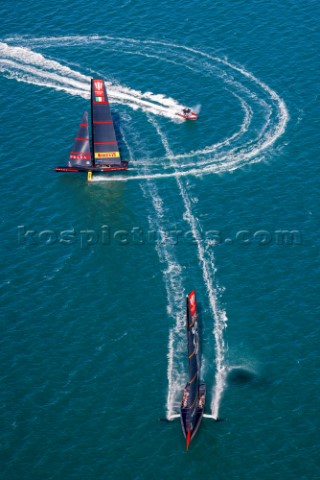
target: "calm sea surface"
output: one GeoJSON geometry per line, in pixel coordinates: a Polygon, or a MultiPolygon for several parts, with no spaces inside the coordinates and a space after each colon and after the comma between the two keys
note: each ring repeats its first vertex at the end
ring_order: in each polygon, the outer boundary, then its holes
{"type": "Polygon", "coordinates": [[[0,69],[1,101],[1,307],[0,480],[162,479],[277,480],[320,479],[319,438],[319,195],[319,109],[318,2],[239,0],[231,2],[134,1],[112,2],[54,2],[8,0],[1,2],[0,69]],[[55,174],[53,167],[66,163],[83,111],[89,108],[90,77],[105,78],[123,158],[131,162],[127,173],[98,177],[89,185],[84,175],[55,174]],[[187,374],[183,297],[195,288],[200,312],[203,377],[207,384],[206,417],[187,454],[177,413],[187,374]],[[179,122],[176,114],[185,104],[200,112],[198,122],[179,122]]]}

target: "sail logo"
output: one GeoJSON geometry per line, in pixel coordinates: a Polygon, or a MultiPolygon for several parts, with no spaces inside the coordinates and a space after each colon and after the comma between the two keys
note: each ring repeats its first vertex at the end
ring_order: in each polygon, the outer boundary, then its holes
{"type": "Polygon", "coordinates": [[[88,159],[91,160],[91,155],[90,153],[76,154],[71,153],[69,158],[72,159],[80,160],[84,160],[88,159]]]}
{"type": "Polygon", "coordinates": [[[100,152],[96,153],[95,154],[95,158],[99,158],[97,159],[104,158],[111,158],[120,157],[120,156],[119,152],[100,152]]]}
{"type": "Polygon", "coordinates": [[[95,89],[99,91],[102,91],[103,89],[103,82],[101,81],[95,81],[95,89]]]}
{"type": "Polygon", "coordinates": [[[94,96],[96,97],[96,101],[100,102],[104,101],[104,95],[103,82],[98,80],[94,82],[94,96]]]}

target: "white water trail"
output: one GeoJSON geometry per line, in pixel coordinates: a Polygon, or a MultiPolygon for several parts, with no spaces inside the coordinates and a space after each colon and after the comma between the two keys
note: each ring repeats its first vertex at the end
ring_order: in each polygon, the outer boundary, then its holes
{"type": "MultiPolygon", "coordinates": [[[[244,134],[248,131],[253,113],[252,108],[243,97],[231,91],[234,96],[238,97],[245,114],[240,130],[229,137],[217,143],[198,150],[172,156],[172,162],[160,173],[156,171],[165,159],[150,158],[146,160],[153,172],[149,168],[147,173],[136,175],[134,171],[113,177],[112,181],[119,181],[165,178],[192,175],[198,176],[235,170],[249,163],[256,163],[263,158],[263,153],[284,133],[289,117],[284,101],[268,86],[242,67],[233,64],[226,60],[189,47],[156,41],[144,41],[127,38],[91,35],[86,36],[45,37],[35,38],[14,37],[6,41],[45,48],[59,45],[64,46],[90,44],[95,43],[107,46],[111,49],[135,55],[139,44],[139,55],[155,57],[164,61],[183,64],[187,69],[201,71],[202,65],[204,73],[210,74],[214,73],[235,90],[266,107],[267,115],[265,123],[256,138],[239,144],[244,134]],[[246,79],[263,92],[272,103],[269,104],[234,77],[235,73],[246,79]],[[272,121],[273,107],[277,118],[276,122],[272,121]],[[181,159],[185,160],[184,164],[179,163],[181,159]],[[227,74],[227,68],[232,72],[227,74]],[[197,163],[193,160],[197,156],[197,163]]],[[[62,65],[57,61],[45,58],[42,54],[34,52],[29,47],[13,46],[0,42],[0,69],[8,78],[54,89],[85,98],[89,97],[89,77],[62,65]]],[[[176,114],[182,107],[175,99],[150,92],[142,92],[108,82],[106,82],[111,101],[128,106],[134,109],[140,109],[146,113],[163,116],[176,122],[176,114]]]]}
{"type": "Polygon", "coordinates": [[[185,293],[182,282],[182,268],[175,257],[174,250],[174,246],[170,246],[166,237],[166,233],[163,222],[167,216],[162,199],[155,184],[149,181],[144,182],[140,185],[145,196],[151,198],[152,204],[154,209],[155,215],[148,217],[150,228],[158,232],[160,239],[156,245],[156,250],[161,264],[165,265],[163,272],[164,281],[167,298],[167,312],[170,318],[173,320],[174,326],[170,328],[168,342],[168,364],[167,368],[168,390],[166,404],[166,416],[168,420],[173,419],[177,409],[180,404],[179,399],[183,386],[184,374],[183,376],[184,367],[182,359],[182,353],[185,349],[184,335],[185,319],[184,303],[185,293]]]}
{"type": "MultiPolygon", "coordinates": [[[[175,177],[185,210],[183,217],[190,227],[197,246],[197,253],[201,269],[209,300],[210,307],[213,317],[213,333],[215,341],[215,352],[216,356],[215,360],[216,366],[215,385],[211,407],[213,417],[218,418],[219,411],[222,395],[226,385],[226,370],[225,359],[226,349],[224,339],[224,331],[227,325],[227,317],[226,313],[218,304],[218,289],[214,287],[216,270],[215,265],[215,261],[212,250],[208,259],[201,237],[201,229],[195,216],[193,216],[191,202],[188,193],[180,177],[175,177]]],[[[154,119],[149,117],[149,121],[153,124],[157,132],[161,139],[169,161],[174,157],[169,145],[167,139],[154,119]]]]}
{"type": "MultiPolygon", "coordinates": [[[[153,208],[153,213],[148,216],[148,222],[151,231],[157,232],[158,239],[155,244],[156,251],[158,255],[160,263],[164,268],[162,270],[167,299],[167,312],[169,317],[173,322],[173,326],[169,331],[167,356],[168,360],[167,371],[168,387],[166,403],[166,418],[170,421],[180,416],[177,412],[180,405],[180,399],[185,379],[184,371],[185,343],[184,339],[185,327],[185,312],[184,308],[185,302],[185,292],[182,281],[182,268],[175,257],[174,245],[169,244],[164,223],[168,217],[168,213],[155,183],[149,180],[139,184],[145,198],[150,201],[153,208]]],[[[133,152],[122,129],[122,137],[132,159],[133,157],[133,152]]],[[[137,135],[131,132],[131,137],[134,136],[134,144],[137,145],[140,141],[137,135]]],[[[144,166],[144,171],[148,168],[144,166]]]]}
{"type": "MultiPolygon", "coordinates": [[[[232,158],[226,160],[222,165],[218,165],[207,167],[203,167],[203,169],[199,170],[195,168],[187,171],[174,171],[170,173],[156,173],[138,174],[133,176],[113,175],[111,179],[111,177],[95,177],[94,180],[96,182],[109,182],[116,181],[123,182],[141,180],[153,180],[171,178],[176,178],[194,176],[202,176],[214,173],[219,174],[227,172],[231,172],[240,168],[246,165],[245,161],[240,165],[234,162],[232,158]]],[[[260,162],[263,157],[258,156],[250,162],[252,164],[260,162]]]]}
{"type": "MultiPolygon", "coordinates": [[[[58,91],[64,91],[69,94],[89,98],[90,86],[90,76],[83,75],[68,67],[62,65],[57,61],[45,58],[42,54],[34,52],[30,48],[11,46],[0,41],[0,71],[8,77],[18,81],[54,89],[58,91]]],[[[127,87],[106,82],[109,98],[114,103],[119,103],[130,107],[135,110],[140,109],[146,112],[165,117],[174,120],[177,118],[176,113],[184,107],[173,99],[161,94],[155,94],[151,92],[143,92],[131,89],[127,87]]]]}
{"type": "MultiPolygon", "coordinates": [[[[150,173],[150,166],[135,176],[114,176],[109,179],[96,178],[95,181],[110,181],[145,180],[152,199],[155,217],[150,218],[158,227],[161,239],[165,234],[161,221],[164,215],[164,206],[155,184],[149,181],[153,179],[175,177],[185,208],[184,218],[189,224],[197,241],[198,257],[208,294],[210,307],[214,320],[213,332],[215,341],[216,365],[215,388],[211,405],[212,415],[217,419],[226,377],[224,331],[227,324],[226,313],[218,306],[218,289],[216,280],[215,261],[212,250],[203,246],[198,235],[202,230],[192,212],[191,203],[183,181],[184,176],[229,172],[250,163],[255,163],[260,161],[264,152],[284,133],[289,117],[284,101],[268,86],[242,67],[232,64],[228,60],[219,58],[189,47],[156,41],[143,41],[134,39],[92,36],[84,37],[72,37],[25,39],[26,45],[32,42],[40,47],[62,45],[76,45],[112,42],[120,49],[129,46],[133,53],[143,45],[151,51],[138,53],[151,58],[160,58],[162,54],[165,61],[178,64],[183,58],[186,62],[186,68],[193,70],[192,61],[197,59],[197,68],[201,71],[199,57],[203,58],[203,71],[217,70],[216,64],[221,66],[220,75],[227,84],[250,99],[266,107],[267,112],[265,123],[256,136],[241,144],[242,137],[249,129],[253,114],[252,107],[242,96],[238,97],[245,114],[240,130],[231,136],[216,144],[210,145],[200,150],[178,155],[174,155],[170,148],[167,140],[154,119],[155,128],[162,139],[165,150],[170,163],[167,167],[173,171],[150,173]],[[232,77],[236,74],[249,81],[268,98],[268,103],[232,77]],[[174,50],[184,53],[175,60],[168,57],[174,50]],[[164,47],[161,53],[152,51],[152,46],[164,47]],[[192,158],[201,156],[206,157],[199,159],[194,165],[192,158]],[[220,149],[231,146],[225,151],[217,153],[220,149]],[[227,74],[224,70],[230,69],[233,74],[227,74]],[[184,164],[178,164],[181,159],[187,160],[184,164]],[[276,121],[272,118],[275,111],[276,121]]],[[[33,84],[52,88],[85,98],[89,97],[89,77],[77,72],[25,47],[14,47],[0,42],[0,69],[6,77],[33,84]]],[[[168,310],[175,319],[175,329],[170,330],[168,349],[168,375],[169,389],[167,403],[167,416],[173,418],[177,387],[181,379],[176,376],[175,343],[180,331],[180,315],[177,311],[179,302],[171,293],[179,281],[182,292],[181,268],[170,251],[159,246],[158,255],[165,265],[164,275],[168,299],[168,310]]],[[[160,115],[174,120],[176,113],[183,107],[173,99],[150,92],[145,93],[106,82],[111,100],[143,111],[148,114],[160,115]]],[[[156,159],[162,168],[166,170],[162,159],[156,159]]],[[[20,41],[16,37],[11,41],[20,41]]]]}

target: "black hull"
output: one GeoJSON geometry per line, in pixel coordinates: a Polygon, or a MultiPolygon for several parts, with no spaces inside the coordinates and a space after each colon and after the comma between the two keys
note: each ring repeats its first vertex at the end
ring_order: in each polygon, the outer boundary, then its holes
{"type": "MultiPolygon", "coordinates": [[[[203,406],[202,408],[198,407],[194,416],[193,423],[193,428],[191,432],[190,439],[191,440],[192,440],[198,431],[199,428],[201,423],[204,412],[204,408],[205,406],[203,402],[203,406]]],[[[181,405],[181,424],[183,433],[185,438],[187,438],[188,431],[187,430],[187,417],[189,409],[188,407],[184,409],[181,405]]],[[[205,396],[206,390],[206,386],[203,382],[199,386],[199,399],[201,395],[205,396]]]]}
{"type": "Polygon", "coordinates": [[[55,167],[54,171],[61,172],[77,172],[84,173],[88,172],[107,173],[115,171],[120,171],[127,170],[128,168],[128,162],[124,161],[122,161],[120,165],[107,165],[85,166],[73,166],[71,167],[67,166],[55,167]]]}

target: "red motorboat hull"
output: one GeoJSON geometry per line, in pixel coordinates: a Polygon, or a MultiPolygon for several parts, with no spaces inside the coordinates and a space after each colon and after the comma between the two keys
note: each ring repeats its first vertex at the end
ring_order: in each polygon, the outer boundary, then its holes
{"type": "Polygon", "coordinates": [[[182,113],[178,113],[177,115],[187,120],[196,120],[198,119],[198,115],[196,113],[192,112],[188,115],[186,115],[182,113]]]}

